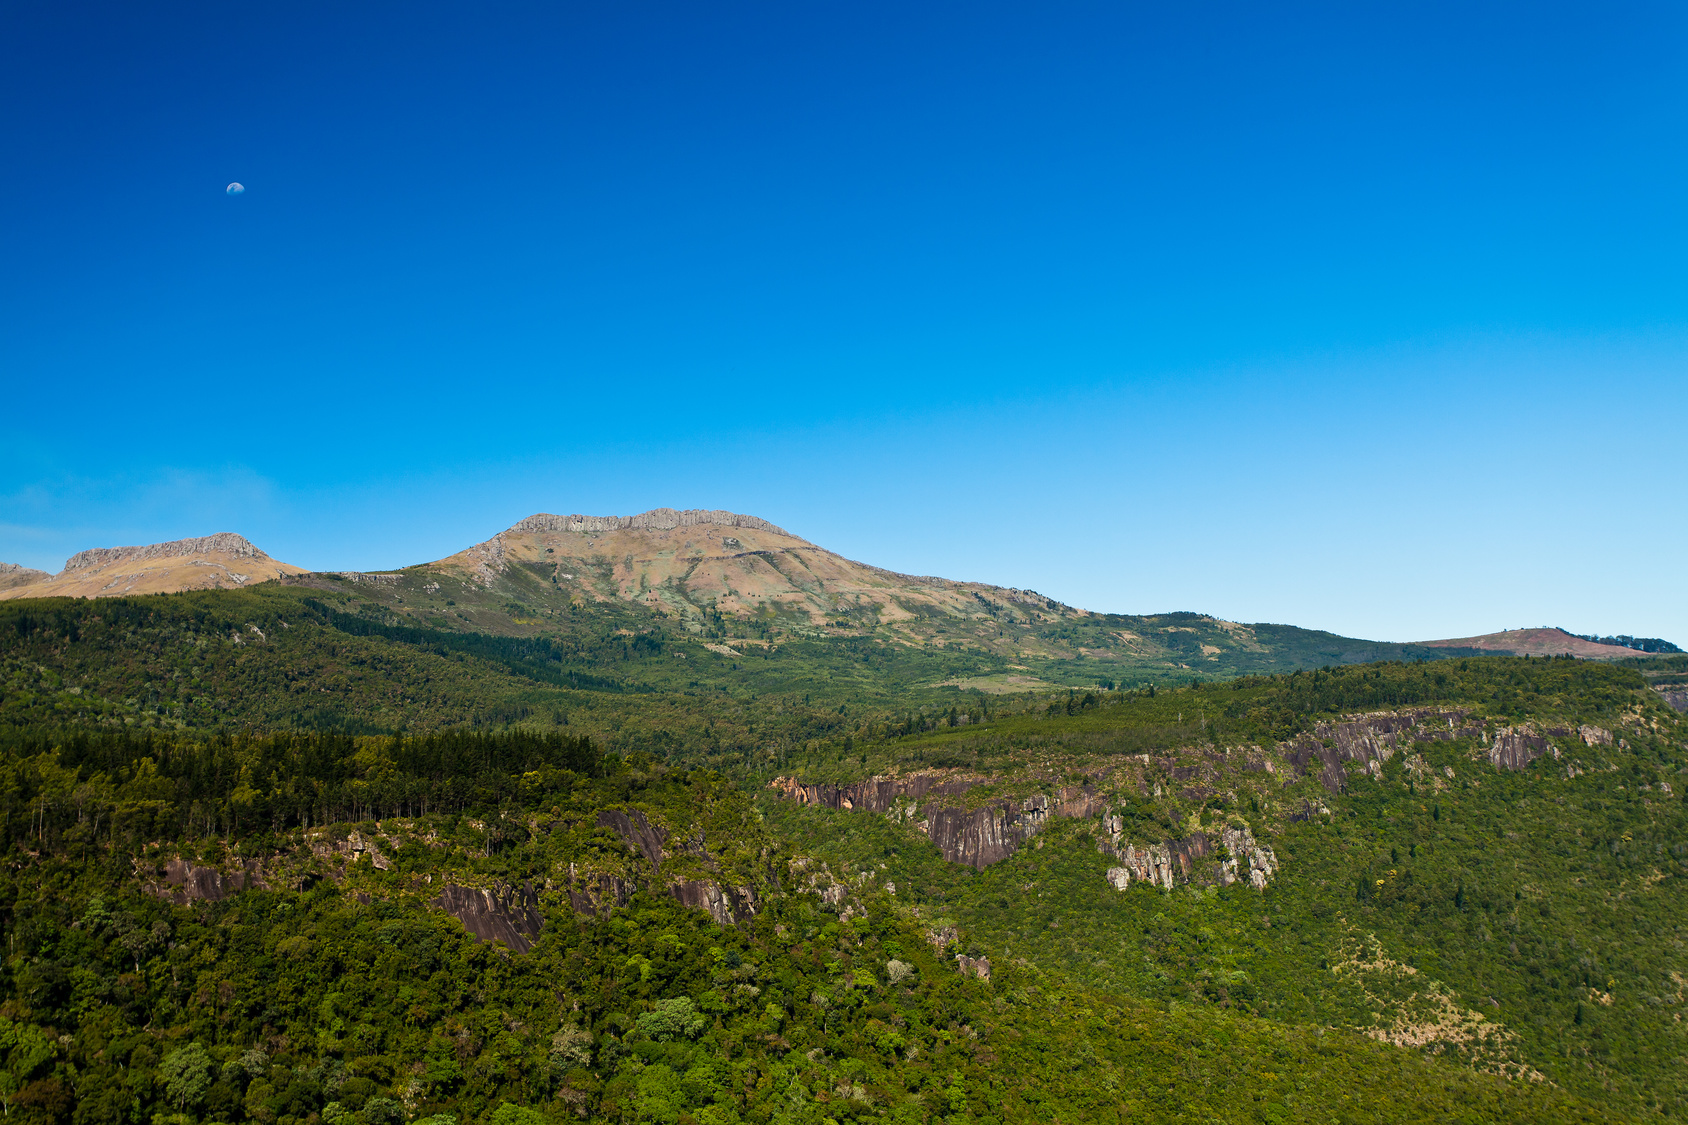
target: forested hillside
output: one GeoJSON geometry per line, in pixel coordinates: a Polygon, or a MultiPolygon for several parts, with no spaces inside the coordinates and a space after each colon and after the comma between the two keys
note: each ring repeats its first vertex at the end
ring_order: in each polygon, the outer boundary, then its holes
{"type": "Polygon", "coordinates": [[[1350,1027],[1485,1070],[1550,1082],[1630,1113],[1680,1115],[1688,1104],[1680,1067],[1688,918],[1681,885],[1688,872],[1688,726],[1634,671],[1571,660],[1492,659],[1362,667],[1164,692],[1080,697],[979,728],[964,726],[872,747],[866,758],[818,762],[760,802],[778,831],[833,862],[895,884],[901,900],[944,918],[986,949],[1029,959],[1124,994],[1253,1013],[1274,1020],[1350,1027]],[[976,869],[965,854],[969,818],[980,835],[1026,836],[1009,856],[976,869]],[[1163,881],[1146,855],[1167,859],[1163,881]],[[936,772],[944,783],[909,784],[936,772]]]}
{"type": "Polygon", "coordinates": [[[609,604],[540,632],[439,628],[381,608],[354,583],[102,600],[24,600],[0,607],[0,831],[3,835],[0,1102],[19,1121],[375,1125],[440,1117],[512,1125],[569,1120],[701,1122],[1633,1120],[1682,1117],[1683,914],[1685,733],[1673,703],[1681,656],[1612,664],[1490,657],[1312,667],[1292,674],[985,687],[1008,676],[987,652],[861,636],[784,637],[735,649],[609,604]]]}
{"type": "Polygon", "coordinates": [[[13,745],[6,772],[8,861],[0,891],[7,924],[0,1081],[8,1117],[24,1122],[218,1121],[391,1123],[436,1117],[515,1123],[575,1119],[684,1122],[966,1121],[1323,1120],[1335,1109],[1348,1120],[1607,1120],[1607,1112],[1553,1088],[1450,1066],[1331,1027],[1291,1027],[1222,1008],[1127,997],[1011,956],[959,971],[952,940],[905,900],[868,886],[847,888],[771,834],[740,790],[715,775],[667,770],[642,754],[621,762],[574,741],[513,736],[404,740],[301,736],[206,744],[104,736],[47,749],[13,745]],[[322,774],[340,780],[308,797],[322,774]]]}
{"type": "MultiPolygon", "coordinates": [[[[1039,664],[1040,677],[975,647],[908,643],[893,636],[780,634],[737,639],[738,648],[690,632],[641,608],[607,602],[546,612],[520,606],[490,622],[422,620],[384,604],[357,582],[321,580],[319,587],[265,583],[249,589],[92,600],[57,598],[0,603],[0,724],[60,723],[130,729],[315,729],[370,733],[454,728],[501,729],[513,723],[591,734],[613,749],[685,754],[687,761],[718,765],[784,758],[814,739],[856,731],[871,718],[926,723],[956,706],[1012,708],[1056,682],[1114,689],[1128,670],[1138,683],[1174,684],[1207,678],[1220,672],[1050,659],[1039,664]]],[[[1283,629],[1291,637],[1260,658],[1296,665],[1304,631],[1283,629]]],[[[1100,620],[1060,627],[1074,635],[1107,629],[1100,620]]],[[[388,599],[405,597],[382,586],[388,599]]]]}

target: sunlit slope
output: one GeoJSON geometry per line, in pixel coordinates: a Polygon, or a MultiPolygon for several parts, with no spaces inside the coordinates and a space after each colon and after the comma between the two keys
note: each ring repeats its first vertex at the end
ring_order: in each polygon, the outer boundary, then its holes
{"type": "Polygon", "coordinates": [[[1420,642],[1427,647],[1468,649],[1501,654],[1541,656],[1569,655],[1584,659],[1616,660],[1636,658],[1639,654],[1637,650],[1616,645],[1603,644],[1570,634],[1559,628],[1511,629],[1487,635],[1420,642]]]}
{"type": "MultiPolygon", "coordinates": [[[[983,660],[982,674],[958,678],[957,687],[990,691],[1164,678],[1184,679],[1383,659],[1443,657],[1454,651],[1368,641],[1284,625],[1236,623],[1190,612],[1138,615],[1103,614],[1073,607],[1034,591],[979,582],[902,574],[845,558],[757,517],[727,512],[660,509],[627,517],[535,515],[484,542],[439,561],[390,572],[343,576],[384,611],[442,628],[540,635],[607,621],[636,631],[656,626],[737,648],[807,638],[871,639],[878,644],[974,654],[983,660]]],[[[325,588],[329,576],[309,576],[299,581],[325,588]]]]}
{"type": "Polygon", "coordinates": [[[458,574],[492,591],[506,584],[514,593],[532,589],[523,580],[537,580],[581,601],[631,601],[696,622],[710,615],[778,618],[791,623],[867,625],[913,621],[934,616],[975,619],[1005,616],[1013,622],[1065,610],[1037,594],[976,583],[899,574],[849,560],[756,517],[726,512],[659,509],[629,517],[535,514],[485,542],[436,563],[431,568],[458,574]]]}
{"type": "Polygon", "coordinates": [[[0,591],[16,587],[33,585],[48,579],[50,575],[46,572],[12,563],[0,563],[0,591]]]}
{"type": "Polygon", "coordinates": [[[302,568],[278,561],[239,535],[225,532],[208,536],[147,545],[89,549],[70,558],[62,572],[27,583],[0,588],[0,599],[11,599],[66,596],[88,598],[219,589],[236,589],[288,575],[305,574],[302,568]]]}

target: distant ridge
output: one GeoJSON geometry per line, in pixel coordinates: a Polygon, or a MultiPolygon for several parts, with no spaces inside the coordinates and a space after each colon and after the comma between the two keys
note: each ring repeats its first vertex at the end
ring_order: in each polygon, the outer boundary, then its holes
{"type": "Polygon", "coordinates": [[[243,536],[222,531],[208,536],[151,544],[89,549],[72,556],[58,575],[48,576],[37,570],[40,577],[24,583],[5,583],[5,572],[0,572],[0,599],[64,596],[90,598],[196,590],[238,588],[287,575],[304,573],[303,569],[274,559],[243,536]]]}
{"type": "Polygon", "coordinates": [[[1586,659],[1626,659],[1640,655],[1635,649],[1595,642],[1557,628],[1519,629],[1472,637],[1416,642],[1430,648],[1463,648],[1518,655],[1569,655],[1586,659]]]}
{"type": "Polygon", "coordinates": [[[27,585],[46,580],[50,577],[47,572],[12,563],[0,563],[0,590],[27,585]]]}
{"type": "Polygon", "coordinates": [[[222,532],[207,536],[146,545],[88,549],[73,555],[66,563],[61,575],[74,571],[102,567],[117,563],[218,553],[226,554],[238,558],[270,559],[267,554],[242,536],[234,533],[222,532]]]}

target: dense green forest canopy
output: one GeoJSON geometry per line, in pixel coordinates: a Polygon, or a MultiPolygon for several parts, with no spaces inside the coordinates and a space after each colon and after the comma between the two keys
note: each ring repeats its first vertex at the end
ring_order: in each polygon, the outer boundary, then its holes
{"type": "MultiPolygon", "coordinates": [[[[7,998],[0,1006],[7,1114],[23,1121],[221,1120],[394,1122],[437,1114],[500,1121],[592,1119],[683,1122],[898,1120],[1299,1120],[1342,1106],[1352,1119],[1599,1120],[1604,1112],[1553,1089],[1448,1066],[1333,1028],[1285,1027],[1209,1005],[1170,1004],[1093,990],[1030,962],[1000,959],[988,981],[958,972],[915,911],[879,892],[845,908],[797,890],[802,867],[754,817],[742,791],[711,774],[666,770],[652,760],[570,759],[583,748],[497,736],[456,745],[425,742],[410,759],[426,774],[445,755],[459,755],[473,774],[489,762],[534,767],[502,799],[502,831],[473,816],[434,813],[355,828],[396,841],[384,868],[356,860],[335,874],[312,856],[304,830],[178,828],[180,846],[162,848],[116,807],[149,798],[121,792],[102,826],[90,800],[43,807],[34,822],[6,821],[15,838],[0,897],[7,916],[7,998]],[[704,840],[736,877],[762,887],[763,909],[725,927],[646,884],[608,914],[580,913],[552,900],[537,944],[524,954],[476,941],[429,901],[435,878],[482,886],[533,884],[598,855],[626,864],[627,851],[594,812],[625,807],[704,840]],[[186,852],[195,863],[263,867],[268,888],[179,906],[137,887],[136,864],[151,870],[165,852],[186,852]]],[[[255,741],[243,749],[285,763],[348,750],[331,735],[255,741]]],[[[215,765],[166,753],[187,810],[215,765]]],[[[124,750],[111,741],[75,745],[79,776],[124,750]]]]}

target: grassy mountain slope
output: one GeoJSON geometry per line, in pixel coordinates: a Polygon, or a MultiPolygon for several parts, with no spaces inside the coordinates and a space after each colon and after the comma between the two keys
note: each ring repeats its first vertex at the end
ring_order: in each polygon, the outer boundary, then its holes
{"type": "Polygon", "coordinates": [[[800,640],[858,640],[969,657],[982,671],[963,682],[987,691],[1029,686],[1180,680],[1384,659],[1427,659],[1460,654],[1454,650],[1356,640],[1290,626],[1238,624],[1191,612],[1138,616],[1091,613],[1030,591],[982,583],[898,574],[844,558],[754,517],[722,512],[682,512],[660,509],[631,517],[534,515],[483,543],[436,562],[377,574],[288,578],[324,589],[334,580],[351,581],[380,609],[432,627],[530,635],[566,634],[584,621],[615,619],[639,628],[661,627],[729,649],[800,640]]]}
{"type": "Polygon", "coordinates": [[[1426,647],[1458,649],[1500,654],[1542,656],[1569,655],[1585,659],[1618,660],[1634,657],[1637,650],[1614,643],[1608,644],[1571,634],[1560,628],[1535,628],[1510,630],[1479,636],[1422,642],[1426,647]]]}
{"type": "Polygon", "coordinates": [[[241,536],[225,532],[203,537],[149,545],[85,550],[70,558],[61,572],[50,576],[38,571],[28,571],[28,582],[10,581],[0,572],[0,600],[59,596],[89,598],[212,589],[236,589],[285,576],[305,573],[301,568],[275,560],[241,536]]]}

